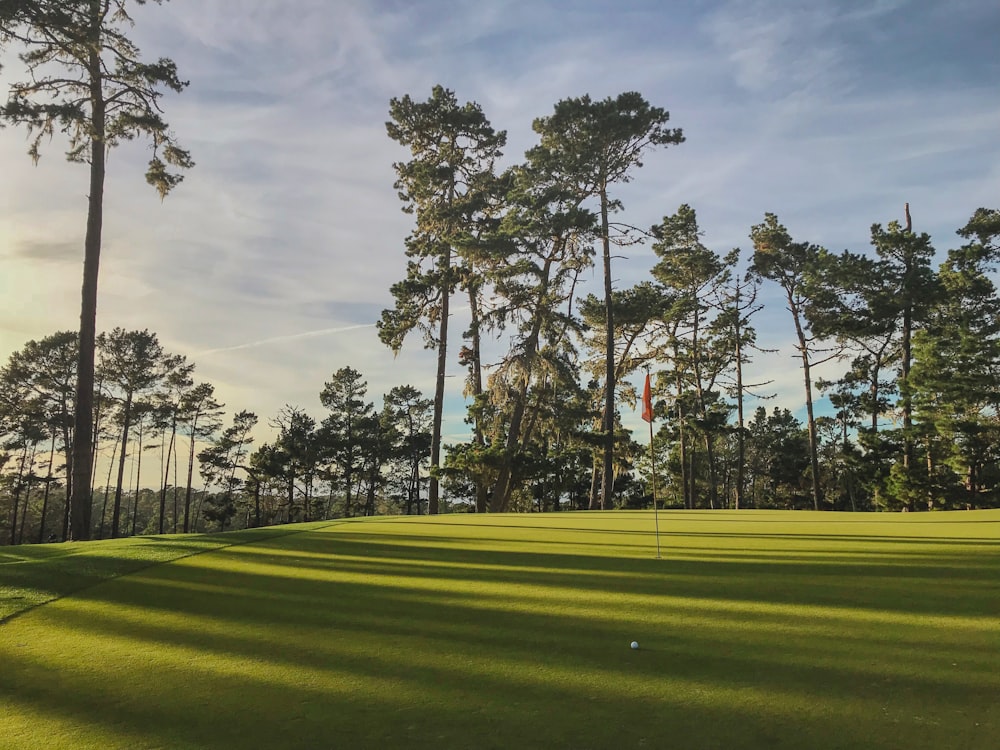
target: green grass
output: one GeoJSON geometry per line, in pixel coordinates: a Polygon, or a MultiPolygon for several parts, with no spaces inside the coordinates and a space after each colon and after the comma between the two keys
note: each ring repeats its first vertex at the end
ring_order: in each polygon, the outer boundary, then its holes
{"type": "Polygon", "coordinates": [[[3,550],[28,560],[0,566],[0,600],[11,587],[56,599],[0,625],[0,748],[959,748],[996,750],[1000,735],[1000,512],[859,515],[746,512],[661,512],[663,559],[655,559],[652,513],[611,513],[368,519],[229,535],[93,543],[49,559],[52,548],[3,550]],[[154,566],[157,545],[170,545],[185,557],[154,566]],[[67,585],[66,572],[92,567],[98,572],[67,585]]]}
{"type": "Polygon", "coordinates": [[[259,541],[297,532],[310,527],[321,527],[329,524],[311,524],[292,527],[276,527],[221,534],[186,534],[132,537],[93,543],[72,543],[0,547],[0,624],[28,610],[110,579],[131,573],[153,565],[233,545],[259,541]]]}

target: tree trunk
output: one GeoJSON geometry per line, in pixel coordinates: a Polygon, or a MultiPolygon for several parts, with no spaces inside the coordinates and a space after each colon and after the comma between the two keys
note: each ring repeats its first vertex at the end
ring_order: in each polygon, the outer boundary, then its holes
{"type": "MultiPolygon", "coordinates": [[[[912,359],[912,319],[913,315],[912,302],[908,300],[903,312],[901,336],[901,354],[900,377],[901,406],[903,427],[903,461],[904,473],[909,477],[913,467],[914,448],[912,434],[912,399],[909,386],[909,381],[912,359]]],[[[908,501],[907,506],[912,511],[912,502],[908,501]]],[[[908,276],[910,269],[908,264],[906,270],[908,276]]]]}
{"type": "Polygon", "coordinates": [[[311,478],[306,474],[303,478],[303,522],[310,522],[311,485],[311,478]]]}
{"type": "MultiPolygon", "coordinates": [[[[912,271],[911,252],[906,252],[903,279],[907,287],[903,290],[905,302],[903,313],[901,336],[901,359],[900,378],[901,406],[903,422],[903,461],[904,473],[909,478],[913,468],[914,448],[912,436],[912,398],[909,386],[909,381],[912,359],[912,335],[914,304],[912,297],[912,291],[908,282],[912,271]]],[[[909,204],[906,202],[904,209],[907,233],[912,233],[912,221],[909,210],[909,204]]],[[[913,511],[912,500],[907,500],[907,508],[913,511]]]]}
{"type": "Polygon", "coordinates": [[[742,373],[742,350],[739,301],[739,297],[737,292],[736,317],[736,334],[735,338],[736,354],[735,364],[736,370],[736,384],[738,427],[738,455],[735,497],[735,509],[739,510],[743,504],[743,495],[745,479],[746,448],[745,443],[745,434],[744,395],[742,373]]]}
{"type": "Polygon", "coordinates": [[[926,458],[927,486],[928,492],[927,496],[928,510],[931,510],[933,506],[933,495],[932,486],[934,474],[934,460],[932,450],[932,442],[929,434],[926,439],[926,458]]]}
{"type": "Polygon", "coordinates": [[[91,127],[90,183],[82,291],[74,425],[73,486],[71,496],[71,538],[75,540],[90,540],[91,534],[92,498],[90,484],[93,464],[92,451],[94,436],[92,430],[96,333],[97,297],[103,218],[103,196],[105,176],[105,103],[103,97],[102,61],[100,56],[101,14],[100,2],[90,1],[91,36],[94,43],[90,52],[88,70],[90,81],[91,127]]]}
{"type": "Polygon", "coordinates": [[[521,421],[524,415],[525,405],[524,391],[526,390],[526,385],[522,384],[511,415],[511,420],[505,445],[505,456],[490,501],[490,512],[503,512],[508,508],[513,487],[512,483],[513,457],[519,443],[521,421]]]}
{"type": "Polygon", "coordinates": [[[377,482],[377,472],[373,470],[369,477],[366,508],[366,516],[370,517],[375,515],[375,506],[377,482]]]}
{"type": "Polygon", "coordinates": [[[53,429],[51,438],[50,453],[42,505],[39,528],[38,543],[41,544],[46,540],[44,536],[50,491],[52,480],[56,441],[56,431],[53,429]]]}
{"type": "Polygon", "coordinates": [[[326,499],[324,516],[327,520],[331,518],[333,513],[333,508],[335,493],[335,485],[331,476],[329,480],[327,499],[326,499]]]}
{"type": "Polygon", "coordinates": [[[122,491],[124,480],[124,473],[131,416],[132,398],[132,393],[127,393],[123,417],[123,427],[121,439],[121,446],[113,510],[111,537],[116,539],[119,535],[122,491]]]}
{"type": "Polygon", "coordinates": [[[445,251],[442,261],[443,266],[442,271],[443,285],[441,289],[441,306],[438,339],[438,355],[432,427],[431,450],[431,472],[429,490],[428,514],[435,515],[439,513],[439,484],[436,472],[440,465],[443,407],[447,359],[447,341],[450,310],[450,285],[449,281],[451,261],[451,248],[445,251]]]}
{"type": "MultiPolygon", "coordinates": [[[[490,502],[491,512],[505,512],[509,506],[513,486],[512,477],[514,458],[518,446],[522,441],[522,424],[527,404],[527,395],[530,384],[534,362],[538,349],[544,311],[536,309],[529,334],[525,342],[522,374],[510,419],[504,453],[504,458],[490,502]]],[[[552,260],[550,256],[545,261],[540,278],[540,287],[539,301],[547,297],[549,276],[551,271],[552,260]]]]}
{"type": "Polygon", "coordinates": [[[676,409],[676,417],[678,429],[678,437],[680,480],[682,491],[682,499],[683,507],[693,509],[693,495],[689,492],[687,450],[687,435],[685,427],[686,419],[682,402],[683,383],[680,372],[676,370],[677,356],[677,347],[674,351],[675,373],[675,386],[677,394],[676,409]]]}
{"type": "Polygon", "coordinates": [[[813,403],[810,369],[807,356],[804,355],[804,364],[803,369],[805,384],[808,427],[810,446],[810,461],[812,472],[812,491],[814,503],[814,510],[819,510],[822,494],[819,471],[818,452],[818,438],[813,403]]]}
{"type": "Polygon", "coordinates": [[[256,527],[259,528],[262,524],[262,515],[260,501],[261,480],[258,477],[255,482],[254,495],[255,519],[256,527]]]}
{"type": "Polygon", "coordinates": [[[600,188],[601,214],[601,225],[606,316],[605,368],[606,376],[604,417],[602,427],[605,442],[603,453],[603,476],[601,496],[601,509],[613,509],[614,460],[615,391],[616,387],[614,347],[614,318],[612,304],[612,286],[607,187],[602,181],[600,188]]]}
{"type": "Polygon", "coordinates": [[[696,508],[697,496],[696,471],[695,465],[696,451],[692,443],[688,452],[688,473],[690,486],[689,491],[690,500],[692,509],[696,508]]]}
{"type": "Polygon", "coordinates": [[[16,536],[18,525],[20,496],[22,491],[23,476],[27,460],[27,442],[25,442],[19,464],[17,478],[13,500],[13,507],[11,517],[11,522],[10,545],[16,545],[16,536]]]}
{"type": "Polygon", "coordinates": [[[137,427],[138,432],[137,451],[137,462],[135,492],[133,504],[131,523],[131,535],[135,537],[137,526],[137,518],[138,506],[141,488],[141,467],[143,436],[143,420],[141,414],[137,427]]]}
{"type": "Polygon", "coordinates": [[[198,414],[194,414],[190,433],[189,460],[187,471],[186,490],[185,497],[184,512],[183,533],[189,533],[190,527],[189,519],[192,489],[193,470],[195,454],[195,442],[197,431],[198,414]]]}
{"type": "Polygon", "coordinates": [[[351,467],[351,463],[354,455],[350,454],[345,465],[345,472],[344,476],[345,490],[344,517],[351,517],[353,512],[352,503],[353,472],[351,467]]]}
{"type": "Polygon", "coordinates": [[[822,493],[820,481],[818,455],[818,438],[813,403],[810,365],[807,353],[802,352],[804,381],[805,385],[808,429],[810,448],[810,461],[812,472],[812,490],[814,505],[814,510],[819,510],[822,499],[822,493]]]}
{"type": "MultiPolygon", "coordinates": [[[[477,289],[474,283],[470,283],[469,288],[470,312],[471,317],[470,330],[472,346],[471,379],[473,403],[478,404],[483,392],[481,353],[480,319],[477,289]]],[[[489,496],[488,488],[482,478],[477,478],[475,482],[476,508],[477,513],[486,512],[489,496]]],[[[480,449],[485,448],[485,440],[478,410],[474,422],[474,432],[473,436],[474,444],[480,449]]]]}
{"type": "MultiPolygon", "coordinates": [[[[246,442],[248,430],[246,430],[240,435],[240,439],[235,447],[236,451],[235,457],[232,461],[226,492],[227,501],[232,501],[233,490],[235,485],[235,475],[238,468],[243,468],[247,471],[248,477],[253,477],[248,468],[239,466],[243,456],[243,448],[246,442]]],[[[259,528],[261,524],[260,510],[258,502],[256,518],[256,524],[259,528]]],[[[331,498],[333,491],[332,478],[331,480],[331,498]]],[[[227,452],[227,461],[231,454],[227,452]]],[[[259,490],[259,480],[258,482],[258,492],[259,490]]],[[[259,502],[259,495],[257,499],[259,502]]]]}
{"type": "Polygon", "coordinates": [[[24,532],[26,525],[26,519],[33,483],[33,478],[34,450],[33,448],[32,456],[29,467],[29,472],[27,477],[23,503],[21,510],[21,515],[20,528],[18,534],[18,544],[23,544],[24,540],[24,532]]]}
{"type": "Polygon", "coordinates": [[[718,481],[715,463],[714,445],[712,439],[712,435],[708,427],[709,422],[708,418],[707,401],[702,377],[699,336],[701,317],[696,309],[692,334],[692,365],[697,396],[699,414],[702,421],[702,425],[708,471],[709,507],[715,510],[718,496],[718,481]]]}
{"type": "Polygon", "coordinates": [[[812,473],[812,492],[814,504],[814,510],[819,510],[822,499],[822,492],[820,480],[818,456],[818,438],[814,413],[811,377],[811,366],[807,341],[801,323],[799,309],[790,293],[787,297],[789,305],[789,309],[792,313],[798,340],[798,346],[803,365],[803,372],[806,400],[810,458],[810,462],[812,473]]]}
{"type": "Polygon", "coordinates": [[[66,464],[65,473],[63,521],[61,539],[64,541],[70,539],[71,505],[70,501],[73,483],[72,459],[73,455],[73,440],[71,436],[70,421],[71,416],[67,409],[63,409],[62,429],[63,447],[66,464]]]}
{"type": "Polygon", "coordinates": [[[170,440],[167,446],[163,482],[160,495],[159,520],[158,533],[161,534],[165,533],[165,522],[166,496],[169,479],[170,463],[175,441],[176,433],[176,414],[172,423],[172,428],[170,440]]]}
{"type": "Polygon", "coordinates": [[[98,534],[98,538],[103,539],[106,520],[106,513],[110,495],[111,481],[116,459],[118,454],[119,440],[117,437],[113,444],[113,450],[111,459],[109,463],[108,470],[104,487],[104,494],[102,506],[101,516],[98,534]]]}
{"type": "Polygon", "coordinates": [[[417,511],[419,515],[420,504],[419,465],[419,456],[415,456],[411,461],[410,476],[408,481],[406,515],[412,515],[414,503],[416,504],[417,511]]]}
{"type": "MultiPolygon", "coordinates": [[[[421,455],[413,451],[410,456],[409,476],[407,483],[406,515],[411,515],[413,511],[413,505],[415,501],[419,513],[420,497],[420,478],[419,478],[421,455]]],[[[407,414],[408,424],[408,434],[412,439],[416,432],[412,410],[408,410],[407,414]]]]}
{"type": "Polygon", "coordinates": [[[174,479],[172,491],[173,510],[172,525],[172,533],[178,533],[179,505],[178,507],[178,466],[177,449],[175,444],[174,467],[174,479]]]}
{"type": "MultiPolygon", "coordinates": [[[[603,476],[601,472],[601,456],[595,449],[592,459],[591,482],[588,506],[588,510],[597,510],[600,506],[600,497],[601,477],[603,476]]],[[[602,417],[602,427],[603,425],[603,415],[602,417]]]]}
{"type": "Polygon", "coordinates": [[[21,513],[20,529],[18,535],[18,544],[23,544],[27,512],[30,499],[34,476],[34,468],[37,451],[37,443],[33,441],[28,462],[28,467],[24,497],[21,513]]]}
{"type": "MultiPolygon", "coordinates": [[[[192,530],[196,532],[198,530],[202,513],[204,501],[207,493],[207,485],[204,485],[198,496],[198,501],[193,520],[192,526],[192,530]]],[[[249,512],[248,510],[246,521],[247,526],[249,526],[249,512]]]]}
{"type": "Polygon", "coordinates": [[[873,506],[877,510],[881,503],[881,488],[880,483],[882,472],[883,459],[881,446],[878,439],[879,431],[878,421],[879,413],[878,401],[879,393],[879,380],[880,370],[879,366],[874,366],[869,390],[871,401],[871,426],[873,445],[873,453],[875,460],[875,481],[873,487],[873,496],[872,500],[873,506]]]}
{"type": "Polygon", "coordinates": [[[533,438],[535,429],[537,425],[544,404],[546,389],[549,385],[547,376],[536,388],[533,402],[529,404],[526,398],[526,413],[523,431],[522,442],[528,444],[533,438]]]}
{"type": "Polygon", "coordinates": [[[103,424],[103,413],[104,399],[102,390],[103,386],[103,380],[98,380],[95,384],[95,402],[93,410],[93,423],[92,434],[93,436],[91,452],[90,479],[90,489],[91,495],[96,494],[96,486],[97,460],[100,447],[101,431],[103,424]]]}
{"type": "Polygon", "coordinates": [[[362,516],[365,515],[365,507],[361,504],[362,492],[362,487],[365,482],[365,475],[363,471],[359,471],[357,481],[355,496],[358,509],[361,512],[362,516]]]}
{"type": "Polygon", "coordinates": [[[718,497],[718,479],[715,464],[715,459],[714,446],[712,442],[712,437],[706,429],[704,439],[706,450],[706,461],[708,465],[709,501],[709,508],[716,509],[718,497]]]}

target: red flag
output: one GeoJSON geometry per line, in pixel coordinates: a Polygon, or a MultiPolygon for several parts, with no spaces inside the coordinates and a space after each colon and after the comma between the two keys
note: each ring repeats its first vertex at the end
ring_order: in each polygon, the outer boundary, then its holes
{"type": "Polygon", "coordinates": [[[641,416],[643,420],[652,423],[653,419],[653,412],[651,400],[651,392],[650,375],[648,372],[646,376],[642,399],[643,407],[641,416]]]}

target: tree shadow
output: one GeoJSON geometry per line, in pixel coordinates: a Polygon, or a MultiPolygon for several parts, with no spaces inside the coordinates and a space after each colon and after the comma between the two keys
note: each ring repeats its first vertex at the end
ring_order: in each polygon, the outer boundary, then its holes
{"type": "Polygon", "coordinates": [[[992,750],[1000,723],[995,697],[1000,689],[999,556],[973,541],[967,547],[922,539],[913,548],[870,542],[877,561],[865,565],[853,548],[820,561],[776,543],[765,549],[722,548],[714,535],[690,536],[664,560],[651,559],[644,547],[596,546],[590,555],[547,540],[510,549],[510,538],[374,532],[352,523],[326,532],[306,532],[147,569],[10,624],[0,645],[2,694],[13,716],[37,717],[107,747],[581,747],[965,748],[992,750]],[[691,558],[714,548],[720,559],[691,558]]]}

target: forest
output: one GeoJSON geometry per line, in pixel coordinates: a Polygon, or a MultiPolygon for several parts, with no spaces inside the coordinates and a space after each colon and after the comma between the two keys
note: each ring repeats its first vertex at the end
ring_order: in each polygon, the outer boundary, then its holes
{"type": "MultiPolygon", "coordinates": [[[[88,203],[81,327],[25,343],[0,369],[0,539],[8,544],[245,527],[355,515],[659,507],[909,511],[999,507],[1000,308],[993,279],[1000,246],[1000,210],[975,208],[947,248],[915,229],[907,207],[901,220],[871,226],[871,247],[837,252],[790,234],[774,213],[748,229],[749,248],[723,251],[706,246],[695,208],[685,204],[651,228],[630,225],[620,193],[652,151],[684,144],[668,113],[634,91],[597,101],[588,96],[564,99],[531,124],[538,141],[517,165],[501,168],[507,132],[495,129],[479,105],[436,85],[428,99],[392,98],[385,130],[409,157],[395,164],[396,191],[414,226],[398,247],[383,249],[402,269],[377,326],[380,343],[398,353],[410,337],[436,353],[435,393],[426,395],[403,383],[370,403],[364,373],[344,366],[318,389],[323,419],[293,404],[266,418],[272,439],[255,447],[259,416],[243,410],[226,419],[212,383],[198,382],[187,356],[166,352],[150,330],[96,331],[97,268],[104,208],[100,189],[92,189],[88,203]],[[745,382],[744,367],[763,358],[790,354],[758,348],[755,327],[767,284],[777,292],[802,376],[802,416],[766,405],[768,383],[745,382]],[[442,436],[446,367],[457,361],[465,370],[468,440],[445,445],[442,436]],[[643,372],[652,376],[653,443],[623,427],[622,414],[635,409],[638,396],[627,379],[643,372]],[[629,288],[615,287],[621,248],[646,243],[657,258],[646,279],[629,288]],[[468,309],[468,327],[450,331],[455,303],[468,309]],[[584,293],[583,274],[593,272],[603,281],[601,294],[584,293]],[[813,370],[833,362],[841,368],[836,379],[817,378],[813,370]]],[[[169,60],[144,66],[110,10],[125,10],[119,1],[70,17],[43,4],[11,4],[0,19],[1,41],[23,46],[28,79],[12,86],[0,120],[29,129],[32,158],[57,129],[70,139],[69,160],[88,164],[92,188],[103,186],[106,151],[123,141],[145,136],[154,146],[146,179],[164,198],[194,163],[163,120],[158,100],[164,87],[178,93],[186,86],[169,60]],[[119,67],[103,66],[85,30],[95,32],[119,67]]]]}

